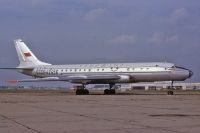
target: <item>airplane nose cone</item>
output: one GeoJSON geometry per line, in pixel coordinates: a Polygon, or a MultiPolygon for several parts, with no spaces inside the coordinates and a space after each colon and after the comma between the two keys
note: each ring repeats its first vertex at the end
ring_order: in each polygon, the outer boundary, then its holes
{"type": "Polygon", "coordinates": [[[189,72],[189,78],[193,76],[193,73],[190,69],[189,72]]]}

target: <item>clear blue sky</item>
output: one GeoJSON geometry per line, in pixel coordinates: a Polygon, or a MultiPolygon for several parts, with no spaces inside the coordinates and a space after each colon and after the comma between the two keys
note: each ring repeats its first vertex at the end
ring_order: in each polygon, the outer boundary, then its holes
{"type": "MultiPolygon", "coordinates": [[[[13,40],[21,37],[32,49],[35,54],[41,59],[47,62],[54,64],[87,63],[118,62],[139,62],[162,61],[172,62],[176,64],[193,70],[194,74],[191,81],[200,81],[200,7],[200,0],[13,0],[0,0],[0,66],[3,67],[7,66],[12,67],[18,65],[18,61],[14,47],[13,40]]],[[[0,83],[5,84],[3,81],[7,79],[18,79],[27,77],[12,71],[0,71],[0,83]]],[[[62,82],[55,85],[65,85],[62,82]]]]}

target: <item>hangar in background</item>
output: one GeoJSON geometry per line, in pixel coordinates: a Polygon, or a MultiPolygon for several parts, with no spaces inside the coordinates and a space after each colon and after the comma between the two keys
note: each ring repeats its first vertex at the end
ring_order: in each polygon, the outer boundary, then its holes
{"type": "MultiPolygon", "coordinates": [[[[145,83],[140,83],[126,84],[122,84],[117,86],[118,88],[116,89],[119,89],[123,91],[128,90],[157,90],[168,89],[171,85],[171,81],[167,82],[161,82],[145,83]]],[[[186,83],[180,82],[176,82],[172,85],[176,88],[174,89],[181,90],[200,90],[200,83],[186,83]]],[[[108,87],[105,85],[96,85],[92,88],[97,89],[102,89],[108,87]]]]}

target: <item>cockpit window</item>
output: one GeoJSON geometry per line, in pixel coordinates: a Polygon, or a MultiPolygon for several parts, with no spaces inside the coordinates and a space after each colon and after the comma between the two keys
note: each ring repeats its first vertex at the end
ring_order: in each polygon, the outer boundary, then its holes
{"type": "Polygon", "coordinates": [[[183,67],[175,66],[175,65],[170,68],[176,68],[180,69],[189,70],[183,67]]]}
{"type": "Polygon", "coordinates": [[[176,66],[172,66],[171,68],[176,68],[176,66]]]}
{"type": "Polygon", "coordinates": [[[189,70],[183,67],[175,66],[175,67],[180,69],[189,70]]]}

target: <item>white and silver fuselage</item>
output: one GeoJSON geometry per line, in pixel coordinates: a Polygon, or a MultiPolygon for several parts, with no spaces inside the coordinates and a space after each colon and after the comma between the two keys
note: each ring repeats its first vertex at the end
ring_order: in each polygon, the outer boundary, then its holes
{"type": "MultiPolygon", "coordinates": [[[[59,77],[59,79],[65,81],[66,77],[78,77],[91,76],[89,75],[96,76],[94,75],[105,77],[106,75],[110,76],[111,75],[117,75],[121,78],[115,80],[111,80],[107,79],[103,80],[84,80],[84,84],[85,83],[91,84],[114,83],[125,83],[144,82],[165,81],[182,81],[192,76],[193,72],[189,70],[181,67],[178,67],[171,63],[154,62],[152,63],[124,63],[102,64],[88,64],[66,65],[53,65],[37,66],[33,69],[31,71],[29,70],[25,70],[21,71],[22,73],[35,77],[43,78],[48,77],[59,77]]],[[[75,80],[70,82],[74,83],[82,83],[83,81],[81,80],[75,80]]]]}

